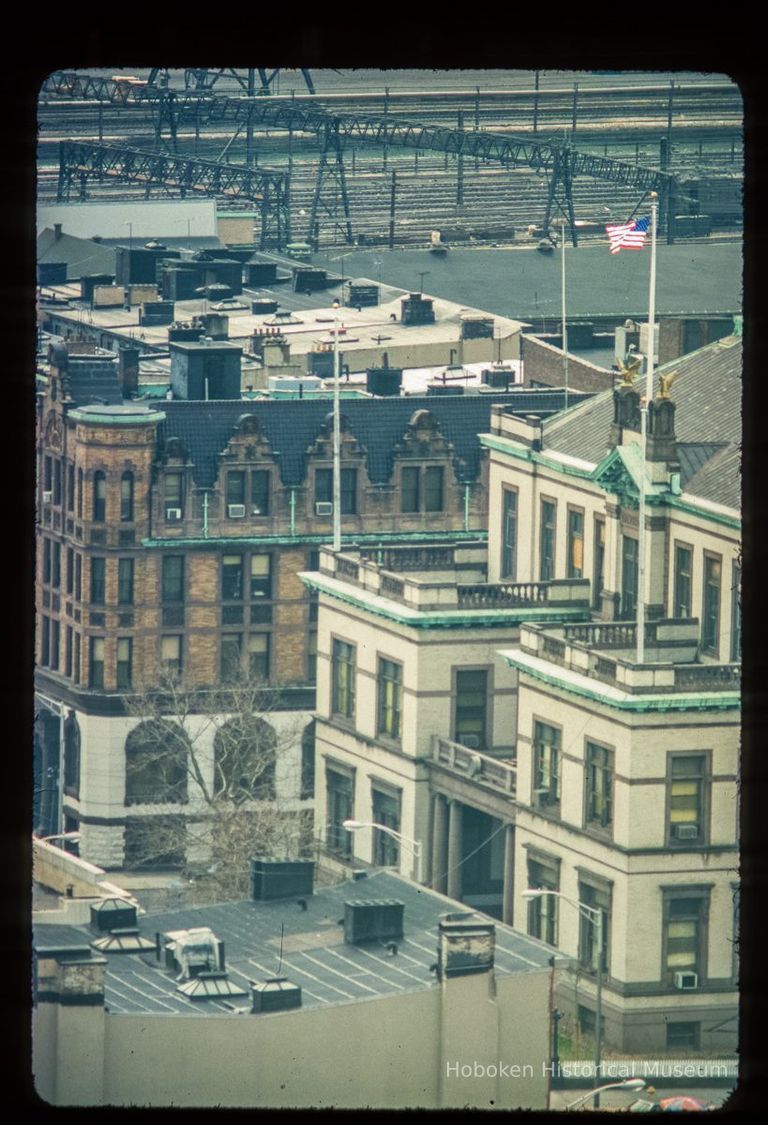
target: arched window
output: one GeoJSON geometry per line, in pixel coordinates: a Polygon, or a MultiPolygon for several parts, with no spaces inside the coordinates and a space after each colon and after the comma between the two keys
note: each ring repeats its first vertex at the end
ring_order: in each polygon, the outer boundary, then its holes
{"type": "Polygon", "coordinates": [[[149,720],[140,724],[130,732],[126,741],[126,805],[144,804],[183,803],[187,801],[187,771],[189,747],[188,738],[182,727],[164,720],[149,720]]]}
{"type": "Polygon", "coordinates": [[[272,725],[257,717],[237,718],[227,721],[219,730],[214,741],[214,758],[215,766],[214,791],[216,795],[237,803],[249,800],[269,800],[275,797],[275,770],[277,737],[272,725]]]}
{"type": "Polygon", "coordinates": [[[315,786],[315,720],[312,720],[304,729],[302,734],[301,747],[302,756],[301,763],[301,776],[300,799],[309,799],[314,796],[315,786]]]}
{"type": "Polygon", "coordinates": [[[132,472],[127,471],[122,474],[121,481],[120,508],[120,518],[122,522],[132,522],[134,518],[134,476],[132,472]]]}
{"type": "Polygon", "coordinates": [[[93,489],[93,513],[92,518],[94,522],[104,522],[106,517],[106,474],[102,471],[98,471],[94,474],[93,489]]]}
{"type": "Polygon", "coordinates": [[[81,742],[79,725],[74,712],[70,711],[68,716],[64,723],[64,793],[77,799],[79,796],[80,774],[80,750],[81,742]]]}

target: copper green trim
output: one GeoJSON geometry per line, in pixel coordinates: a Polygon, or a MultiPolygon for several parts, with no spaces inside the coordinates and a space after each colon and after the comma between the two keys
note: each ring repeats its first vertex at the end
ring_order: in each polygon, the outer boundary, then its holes
{"type": "Polygon", "coordinates": [[[591,690],[572,683],[557,676],[532,669],[524,660],[500,654],[509,666],[513,667],[537,680],[570,694],[585,698],[620,711],[639,713],[647,712],[731,710],[740,708],[741,702],[740,694],[735,692],[707,693],[692,694],[688,693],[651,694],[618,700],[605,696],[598,690],[591,690]]]}
{"type": "Polygon", "coordinates": [[[343,603],[351,605],[368,613],[417,629],[435,628],[462,629],[477,627],[507,627],[518,622],[557,620],[580,621],[589,619],[590,611],[585,608],[544,608],[540,607],[499,609],[491,613],[477,613],[473,615],[461,609],[427,613],[411,606],[411,615],[398,613],[391,602],[386,607],[366,599],[365,594],[381,597],[373,592],[361,590],[359,594],[352,589],[341,591],[326,584],[320,576],[298,575],[305,585],[343,603]]]}
{"type": "Polygon", "coordinates": [[[479,438],[482,445],[520,460],[539,464],[571,476],[575,476],[584,479],[593,479],[594,470],[583,469],[557,461],[530,449],[517,446],[512,440],[481,434],[479,438]]]}
{"type": "Polygon", "coordinates": [[[742,522],[740,517],[733,517],[711,511],[698,506],[677,496],[671,495],[666,498],[666,503],[673,507],[702,519],[741,531],[742,522]]]}
{"type": "MultiPolygon", "coordinates": [[[[332,535],[288,534],[286,535],[196,538],[157,537],[142,539],[141,546],[151,549],[165,549],[169,547],[203,547],[207,548],[268,545],[273,546],[304,544],[332,544],[332,535]]],[[[451,546],[457,542],[487,540],[487,530],[478,529],[473,531],[421,532],[398,533],[384,532],[376,534],[342,535],[342,545],[351,548],[360,545],[386,545],[402,543],[444,543],[451,546]]]]}
{"type": "Polygon", "coordinates": [[[130,426],[156,424],[164,420],[166,416],[164,412],[150,409],[145,412],[139,412],[122,415],[92,412],[86,413],[79,409],[74,409],[69,412],[68,418],[86,424],[96,424],[102,426],[130,426]]]}

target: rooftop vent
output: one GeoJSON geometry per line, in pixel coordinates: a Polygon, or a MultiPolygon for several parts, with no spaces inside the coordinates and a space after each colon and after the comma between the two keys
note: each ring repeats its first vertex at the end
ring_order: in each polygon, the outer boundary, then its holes
{"type": "Polygon", "coordinates": [[[284,977],[274,977],[262,983],[252,983],[251,989],[252,1003],[251,1012],[256,1013],[266,1013],[298,1008],[302,1006],[302,988],[290,982],[284,977]]]}
{"type": "Polygon", "coordinates": [[[90,905],[90,925],[92,930],[101,934],[128,927],[135,927],[137,922],[137,909],[135,905],[124,899],[116,897],[103,899],[90,905]]]}
{"type": "Polygon", "coordinates": [[[163,935],[164,946],[158,934],[157,949],[158,957],[164,959],[165,967],[178,973],[178,980],[191,980],[203,973],[224,972],[224,945],[207,926],[187,930],[169,931],[163,935]]]}
{"type": "Polygon", "coordinates": [[[199,1000],[220,998],[227,999],[233,997],[248,996],[248,989],[229,980],[226,972],[222,970],[202,971],[192,979],[178,985],[176,991],[192,1000],[199,1000]]]}
{"type": "Polygon", "coordinates": [[[313,894],[314,871],[315,863],[310,860],[282,860],[265,857],[254,857],[251,863],[251,897],[257,901],[266,901],[294,897],[302,897],[313,894]]]}
{"type": "Polygon", "coordinates": [[[403,925],[404,903],[389,900],[369,901],[354,900],[344,903],[344,933],[345,941],[350,944],[357,944],[368,941],[381,941],[403,937],[403,925]]]}
{"type": "Polygon", "coordinates": [[[438,937],[438,979],[490,971],[493,967],[495,946],[495,925],[472,912],[459,912],[442,915],[439,922],[438,937]]]}
{"type": "Polygon", "coordinates": [[[156,941],[141,936],[137,927],[126,927],[112,930],[109,934],[91,942],[91,947],[102,953],[131,953],[147,951],[156,949],[156,941]]]}

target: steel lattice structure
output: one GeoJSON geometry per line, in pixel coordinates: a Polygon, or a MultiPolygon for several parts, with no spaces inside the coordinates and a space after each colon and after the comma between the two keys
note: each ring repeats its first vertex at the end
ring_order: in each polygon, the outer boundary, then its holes
{"type": "Polygon", "coordinates": [[[61,141],[59,179],[57,196],[60,202],[69,198],[73,182],[77,181],[80,198],[85,198],[86,183],[89,178],[110,178],[178,191],[182,197],[193,193],[253,201],[259,205],[261,212],[261,245],[283,246],[290,238],[288,175],[283,172],[182,156],[175,153],[145,151],[117,145],[61,141]]]}
{"type": "MultiPolygon", "coordinates": [[[[576,150],[567,144],[518,135],[454,129],[385,117],[350,114],[330,114],[322,107],[277,103],[267,98],[216,97],[203,94],[179,93],[173,96],[172,140],[181,124],[229,124],[235,129],[257,125],[317,134],[327,148],[329,134],[339,143],[346,139],[423,151],[446,153],[461,157],[496,163],[507,167],[524,166],[549,176],[550,181],[543,226],[548,230],[555,205],[568,220],[575,245],[576,233],[573,219],[572,182],[575,176],[583,175],[634,188],[643,193],[656,191],[661,197],[661,214],[669,213],[676,180],[670,173],[576,150]]],[[[43,94],[109,101],[115,105],[156,106],[158,112],[167,115],[169,108],[167,91],[134,81],[98,78],[73,72],[56,72],[47,78],[42,89],[43,94]]]]}

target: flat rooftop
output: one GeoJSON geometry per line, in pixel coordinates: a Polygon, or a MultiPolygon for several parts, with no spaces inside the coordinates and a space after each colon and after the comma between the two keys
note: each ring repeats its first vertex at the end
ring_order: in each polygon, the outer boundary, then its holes
{"type": "MultiPolygon", "coordinates": [[[[283,956],[279,974],[302,988],[303,1008],[358,1001],[435,987],[436,975],[430,968],[437,960],[438,923],[442,914],[472,909],[388,871],[378,870],[359,880],[349,880],[305,897],[306,910],[302,909],[296,897],[269,902],[246,901],[139,915],[140,934],[152,939],[159,933],[205,926],[224,942],[229,979],[242,987],[277,976],[283,925],[283,956]],[[404,936],[397,941],[398,952],[393,956],[381,942],[347,945],[342,931],[345,901],[380,901],[384,900],[404,903],[404,936]]],[[[153,950],[145,953],[107,953],[105,1002],[111,1012],[180,1015],[232,1014],[233,1009],[250,1009],[250,998],[190,1000],[178,991],[175,975],[161,968],[153,950]]],[[[500,975],[546,969],[553,949],[495,920],[496,934],[495,972],[500,975]]],[[[48,924],[41,920],[35,926],[35,947],[84,946],[97,936],[89,927],[48,924]]]]}

